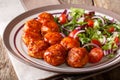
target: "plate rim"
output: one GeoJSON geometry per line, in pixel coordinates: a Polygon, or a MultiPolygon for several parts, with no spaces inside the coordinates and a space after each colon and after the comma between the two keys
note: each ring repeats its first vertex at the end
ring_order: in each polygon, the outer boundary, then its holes
{"type": "MultiPolygon", "coordinates": [[[[39,66],[41,65],[38,66],[34,64],[32,64],[29,62],[24,62],[27,60],[24,59],[23,61],[23,58],[13,53],[14,52],[11,48],[9,44],[9,43],[8,39],[10,38],[6,39],[7,36],[4,34],[9,33],[11,32],[9,31],[13,29],[12,28],[8,26],[13,25],[15,25],[15,23],[19,22],[19,21],[24,19],[28,17],[37,13],[39,13],[43,11],[50,10],[56,10],[65,8],[76,7],[85,9],[94,10],[96,13],[96,11],[100,13],[105,14],[109,16],[113,17],[118,20],[120,20],[120,16],[117,14],[108,10],[102,8],[98,8],[93,6],[88,6],[77,4],[70,4],[64,5],[66,4],[62,4],[58,5],[51,5],[43,7],[36,8],[25,12],[19,15],[15,18],[12,20],[11,21],[7,26],[4,31],[3,36],[3,41],[5,45],[8,50],[12,55],[13,56],[19,60],[20,61],[26,64],[33,66],[37,68],[42,69],[49,71],[63,73],[85,73],[89,71],[81,72],[73,72],[69,71],[65,72],[67,71],[63,71],[57,70],[59,71],[51,70],[44,68],[44,66],[39,66]],[[108,15],[109,14],[111,15],[108,15]]],[[[104,69],[103,67],[102,69],[98,69],[100,70],[97,69],[89,72],[99,71],[103,69],[104,69]]],[[[105,70],[107,68],[112,67],[110,65],[106,67],[105,66],[105,70]]],[[[117,65],[119,62],[116,62],[117,65]]]]}

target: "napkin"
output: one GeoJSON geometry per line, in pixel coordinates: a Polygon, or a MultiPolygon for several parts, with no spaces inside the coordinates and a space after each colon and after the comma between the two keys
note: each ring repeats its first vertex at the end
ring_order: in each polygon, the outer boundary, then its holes
{"type": "Polygon", "coordinates": [[[43,79],[58,75],[60,74],[52,72],[51,72],[39,69],[33,67],[25,64],[19,61],[14,58],[12,57],[14,56],[9,55],[11,59],[12,63],[15,63],[13,65],[19,80],[36,80],[41,79],[39,80],[43,79]]]}

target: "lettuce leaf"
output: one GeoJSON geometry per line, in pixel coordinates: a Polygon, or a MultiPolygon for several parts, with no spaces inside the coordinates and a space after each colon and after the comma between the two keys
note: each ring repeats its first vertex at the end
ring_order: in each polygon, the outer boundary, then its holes
{"type": "Polygon", "coordinates": [[[84,9],[76,8],[70,8],[70,12],[71,10],[70,15],[72,18],[73,19],[69,22],[63,25],[66,27],[68,27],[69,25],[70,29],[72,29],[72,30],[76,28],[76,25],[80,24],[79,23],[77,20],[82,16],[84,15],[85,11],[84,9]]]}

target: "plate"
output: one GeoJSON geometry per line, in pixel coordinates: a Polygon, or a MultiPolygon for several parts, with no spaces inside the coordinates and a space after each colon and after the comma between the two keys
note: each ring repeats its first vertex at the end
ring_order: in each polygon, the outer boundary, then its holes
{"type": "Polygon", "coordinates": [[[26,12],[18,16],[11,21],[7,26],[4,32],[3,38],[4,42],[4,43],[6,47],[14,57],[18,59],[20,61],[24,63],[32,66],[37,68],[49,71],[63,73],[83,73],[96,72],[102,70],[104,70],[116,65],[120,62],[120,50],[117,51],[117,55],[114,58],[110,59],[104,59],[99,62],[100,63],[92,64],[94,65],[89,64],[82,68],[73,68],[68,66],[64,64],[60,66],[55,67],[55,66],[50,65],[44,61],[40,59],[36,59],[31,57],[27,55],[27,48],[24,44],[21,37],[23,32],[23,26],[26,21],[33,18],[36,18],[38,14],[39,14],[44,11],[46,11],[54,15],[59,15],[62,11],[63,13],[64,9],[68,9],[72,7],[78,8],[82,8],[86,10],[87,11],[95,11],[97,15],[98,14],[103,15],[103,16],[107,16],[109,18],[113,18],[119,21],[120,21],[120,16],[110,11],[104,9],[91,6],[89,6],[73,4],[66,5],[62,4],[63,5],[55,5],[43,7],[34,9],[26,12]]]}

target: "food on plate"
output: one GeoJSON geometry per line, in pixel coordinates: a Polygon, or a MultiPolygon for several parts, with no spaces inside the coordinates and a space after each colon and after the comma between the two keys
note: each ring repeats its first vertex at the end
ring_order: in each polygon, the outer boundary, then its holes
{"type": "Polygon", "coordinates": [[[41,29],[41,25],[42,26],[40,22],[35,19],[30,19],[32,20],[28,20],[25,24],[24,27],[24,31],[27,32],[29,32],[40,33],[41,29]]]}
{"type": "Polygon", "coordinates": [[[66,50],[70,50],[72,48],[76,47],[80,47],[80,43],[75,39],[70,37],[66,37],[62,39],[60,43],[66,50]]]}
{"type": "Polygon", "coordinates": [[[60,24],[64,24],[68,21],[67,10],[65,10],[59,17],[58,19],[60,20],[58,20],[60,24]]]}
{"type": "Polygon", "coordinates": [[[24,25],[22,39],[28,49],[28,55],[33,57],[36,58],[41,58],[49,64],[56,66],[62,65],[63,63],[67,64],[72,67],[83,67],[88,63],[92,64],[99,63],[104,58],[111,58],[115,56],[120,46],[120,24],[117,20],[113,19],[110,18],[106,16],[102,16],[98,14],[94,11],[85,11],[84,9],[76,8],[70,8],[69,10],[65,9],[62,13],[52,14],[47,12],[43,12],[38,15],[37,17],[26,22],[25,23],[24,25]]]}
{"type": "Polygon", "coordinates": [[[30,19],[32,20],[28,20],[25,24],[23,30],[24,32],[22,36],[22,39],[27,46],[28,46],[31,41],[32,39],[32,41],[41,40],[42,39],[42,35],[40,34],[41,30],[41,26],[42,26],[40,22],[39,22],[35,19],[30,19]]]}
{"type": "Polygon", "coordinates": [[[66,60],[67,53],[63,46],[60,44],[56,44],[51,46],[46,50],[46,52],[44,54],[44,60],[48,63],[52,65],[57,66],[63,64],[66,60]]]}
{"type": "MultiPolygon", "coordinates": [[[[75,8],[71,8],[67,13],[65,9],[65,14],[63,10],[64,16],[66,13],[67,17],[67,22],[63,24],[61,24],[61,33],[62,33],[66,36],[72,37],[73,38],[79,41],[80,45],[80,47],[86,48],[89,53],[90,53],[92,49],[96,48],[96,47],[101,49],[103,53],[103,56],[98,62],[104,57],[108,57],[111,56],[113,57],[119,48],[120,44],[120,23],[116,20],[112,18],[110,20],[110,18],[106,16],[102,16],[99,14],[98,14],[94,11],[89,11],[87,12],[83,9],[75,8]],[[117,41],[117,45],[116,43],[117,41]]],[[[61,14],[62,16],[62,13],[61,14]]]]}
{"type": "Polygon", "coordinates": [[[93,48],[88,55],[89,55],[89,62],[92,63],[97,63],[98,62],[103,58],[104,54],[101,48],[93,48]]]}
{"type": "Polygon", "coordinates": [[[25,32],[24,34],[23,32],[22,39],[23,41],[26,45],[27,47],[31,41],[38,41],[43,39],[41,34],[32,32],[25,32]]]}
{"type": "Polygon", "coordinates": [[[53,15],[46,12],[44,12],[38,15],[38,21],[43,24],[44,22],[53,20],[54,22],[54,18],[53,15]]]}
{"type": "Polygon", "coordinates": [[[68,36],[73,38],[77,40],[79,40],[79,39],[76,35],[75,37],[76,33],[80,30],[74,29],[76,30],[71,31],[68,36]]]}
{"type": "Polygon", "coordinates": [[[59,32],[60,30],[58,24],[54,21],[47,21],[43,23],[41,29],[41,34],[44,35],[48,32],[59,32]]]}
{"type": "Polygon", "coordinates": [[[49,46],[50,45],[46,42],[42,40],[38,40],[40,41],[31,41],[29,45],[28,46],[28,55],[35,58],[43,58],[44,53],[49,46]]]}
{"type": "Polygon", "coordinates": [[[52,45],[57,44],[59,44],[63,37],[62,36],[59,32],[49,32],[44,35],[44,40],[50,44],[52,45]]]}
{"type": "Polygon", "coordinates": [[[89,59],[88,58],[88,51],[84,48],[77,47],[79,48],[77,48],[76,47],[72,48],[68,53],[67,60],[68,65],[74,67],[82,67],[86,64],[87,64],[89,59]]]}

